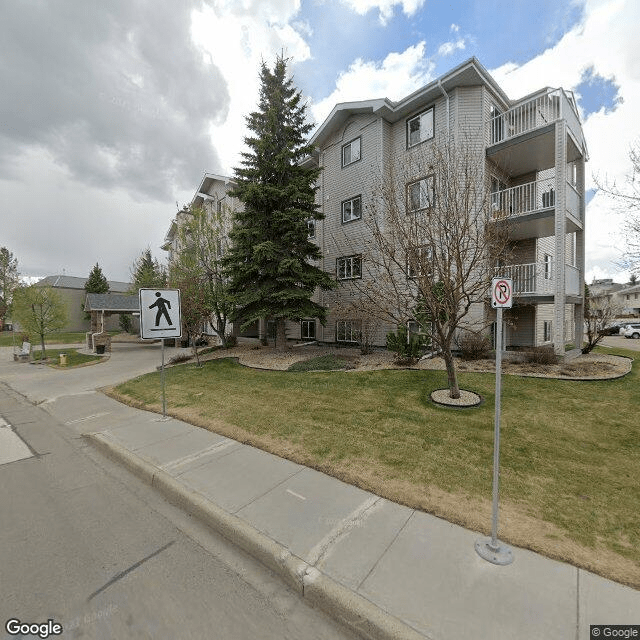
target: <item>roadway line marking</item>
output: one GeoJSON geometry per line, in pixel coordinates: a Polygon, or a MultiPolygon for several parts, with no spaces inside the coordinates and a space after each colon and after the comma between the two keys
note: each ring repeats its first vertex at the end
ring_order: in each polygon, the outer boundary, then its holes
{"type": "Polygon", "coordinates": [[[224,449],[237,443],[233,440],[227,440],[215,444],[205,449],[171,461],[164,465],[164,470],[175,470],[175,468],[195,461],[204,456],[224,449]]]}
{"type": "Polygon", "coordinates": [[[102,412],[99,413],[76,419],[65,422],[65,425],[71,425],[83,422],[89,420],[94,419],[105,416],[110,414],[112,412],[102,412]]]}
{"type": "Polygon", "coordinates": [[[289,489],[286,489],[286,492],[302,500],[306,500],[306,497],[303,496],[289,489]]]}

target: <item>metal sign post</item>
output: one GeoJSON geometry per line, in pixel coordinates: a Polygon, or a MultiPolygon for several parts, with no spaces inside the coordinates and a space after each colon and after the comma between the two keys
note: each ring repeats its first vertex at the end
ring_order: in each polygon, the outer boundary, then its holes
{"type": "Polygon", "coordinates": [[[484,559],[494,564],[501,565],[507,565],[513,562],[513,554],[511,548],[499,541],[497,537],[498,515],[499,458],[501,405],[501,377],[503,330],[502,326],[503,316],[503,308],[512,308],[512,280],[505,278],[495,278],[492,282],[492,305],[496,310],[496,369],[495,402],[494,443],[493,472],[492,514],[492,530],[490,538],[479,538],[475,544],[476,552],[484,559]]]}
{"type": "Polygon", "coordinates": [[[161,376],[163,419],[166,419],[165,362],[165,338],[182,338],[182,332],[180,290],[172,289],[139,289],[140,317],[140,331],[142,340],[152,340],[161,339],[161,376]]]}

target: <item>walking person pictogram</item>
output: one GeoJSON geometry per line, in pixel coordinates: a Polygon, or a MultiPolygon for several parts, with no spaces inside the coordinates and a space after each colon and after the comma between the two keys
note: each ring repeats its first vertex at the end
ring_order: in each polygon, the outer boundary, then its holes
{"type": "Polygon", "coordinates": [[[161,317],[164,315],[168,324],[173,327],[173,324],[168,313],[167,308],[171,310],[171,305],[170,301],[162,297],[160,292],[156,292],[157,300],[147,308],[151,309],[157,306],[157,310],[155,322],[155,326],[158,327],[159,326],[161,317]]]}

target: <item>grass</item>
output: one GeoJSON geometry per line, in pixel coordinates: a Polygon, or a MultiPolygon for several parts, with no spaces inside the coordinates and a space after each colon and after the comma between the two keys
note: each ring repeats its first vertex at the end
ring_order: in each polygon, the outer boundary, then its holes
{"type": "MultiPolygon", "coordinates": [[[[167,404],[172,415],[318,469],[390,499],[437,515],[487,534],[490,527],[495,377],[491,374],[460,373],[460,387],[478,392],[485,400],[478,408],[461,411],[437,406],[429,401],[431,391],[446,386],[446,373],[438,371],[309,372],[303,375],[286,372],[251,370],[226,359],[206,362],[200,370],[188,364],[167,371],[167,404]],[[216,389],[216,393],[201,393],[203,389],[216,389]]],[[[639,374],[636,370],[619,380],[584,382],[503,376],[500,502],[500,538],[574,564],[635,587],[640,588],[640,420],[639,374]]],[[[159,374],[153,373],[122,384],[112,393],[138,406],[159,410],[159,374]]],[[[600,349],[605,352],[633,357],[632,351],[600,349]]]]}
{"type": "MultiPolygon", "coordinates": [[[[89,363],[93,363],[104,359],[104,357],[92,355],[79,354],[76,349],[46,349],[46,356],[50,364],[57,365],[59,364],[59,354],[64,352],[67,356],[67,366],[62,368],[68,368],[85,365],[89,363]]],[[[33,351],[32,358],[35,361],[39,360],[41,355],[41,350],[33,351]]]]}

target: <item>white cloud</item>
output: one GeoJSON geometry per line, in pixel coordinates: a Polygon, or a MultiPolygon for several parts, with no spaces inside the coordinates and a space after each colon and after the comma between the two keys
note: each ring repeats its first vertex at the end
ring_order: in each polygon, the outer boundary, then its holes
{"type": "Polygon", "coordinates": [[[403,12],[408,16],[414,15],[424,4],[425,0],[341,0],[360,15],[364,15],[373,9],[378,9],[380,23],[386,25],[393,16],[396,5],[401,5],[403,12]]]}
{"type": "MultiPolygon", "coordinates": [[[[614,78],[623,101],[613,110],[602,109],[589,115],[583,122],[590,158],[587,168],[587,188],[594,188],[594,175],[622,183],[630,167],[628,152],[630,143],[639,138],[638,109],[640,102],[640,50],[637,44],[637,26],[640,22],[640,4],[635,0],[586,0],[583,21],[566,34],[558,43],[524,65],[506,64],[491,72],[510,97],[517,98],[546,85],[573,90],[579,85],[585,71],[592,67],[593,73],[606,78],[614,78]]],[[[611,277],[625,278],[629,274],[618,266],[624,244],[619,232],[621,217],[615,210],[613,203],[599,193],[587,206],[586,256],[588,273],[607,274],[611,277]]]]}
{"type": "Polygon", "coordinates": [[[321,123],[329,114],[337,103],[387,97],[393,100],[398,100],[431,81],[434,64],[425,57],[425,43],[421,42],[400,53],[389,53],[382,62],[368,61],[358,59],[349,66],[348,70],[339,74],[334,92],[313,106],[312,113],[317,123],[321,123]]]}
{"type": "MultiPolygon", "coordinates": [[[[231,100],[226,121],[213,125],[209,133],[220,158],[224,174],[230,174],[239,161],[243,138],[247,134],[244,117],[257,108],[259,89],[259,70],[263,59],[271,68],[276,55],[284,53],[285,57],[292,57],[294,64],[310,58],[310,49],[304,37],[310,32],[307,24],[293,21],[300,9],[300,0],[218,0],[211,5],[192,13],[192,37],[221,72],[229,89],[231,100]]],[[[216,92],[216,87],[212,86],[211,91],[216,92]]]]}

